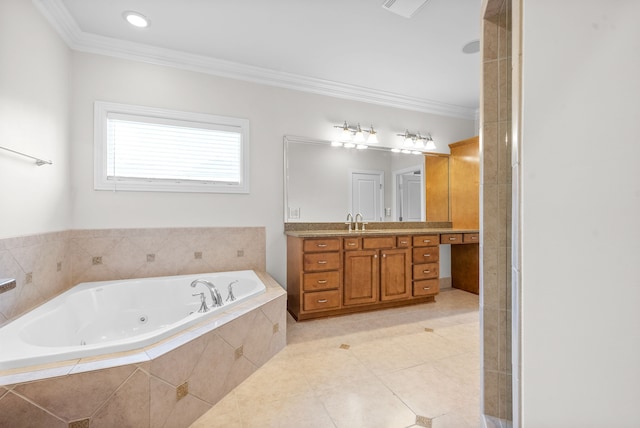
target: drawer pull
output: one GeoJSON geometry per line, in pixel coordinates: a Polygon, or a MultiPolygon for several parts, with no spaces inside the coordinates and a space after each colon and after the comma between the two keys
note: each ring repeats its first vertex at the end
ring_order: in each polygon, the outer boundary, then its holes
{"type": "Polygon", "coordinates": [[[423,243],[429,243],[432,241],[430,240],[423,240],[423,243]]]}
{"type": "Polygon", "coordinates": [[[318,280],[317,283],[320,284],[326,284],[327,282],[327,280],[318,280]]]}
{"type": "Polygon", "coordinates": [[[328,301],[328,299],[321,299],[316,302],[318,303],[327,303],[328,301]]]}
{"type": "Polygon", "coordinates": [[[472,236],[471,239],[474,240],[478,239],[478,237],[476,236],[472,236]]]}
{"type": "Polygon", "coordinates": [[[407,244],[407,241],[400,241],[401,244],[407,244]]]}
{"type": "Polygon", "coordinates": [[[318,247],[322,248],[327,246],[327,244],[317,244],[317,248],[318,247]]]}
{"type": "Polygon", "coordinates": [[[454,237],[449,237],[450,242],[451,241],[454,241],[458,238],[454,237]]]}
{"type": "Polygon", "coordinates": [[[430,270],[423,270],[423,273],[427,274],[425,273],[430,273],[430,270]]]}
{"type": "Polygon", "coordinates": [[[325,260],[320,260],[316,263],[321,264],[327,264],[327,261],[325,260]]]}
{"type": "Polygon", "coordinates": [[[423,254],[423,257],[429,257],[432,255],[428,254],[423,254]]]}
{"type": "Polygon", "coordinates": [[[428,290],[432,287],[423,287],[423,290],[428,290]]]}
{"type": "Polygon", "coordinates": [[[349,246],[354,246],[357,244],[353,242],[350,242],[346,244],[349,246]]]}

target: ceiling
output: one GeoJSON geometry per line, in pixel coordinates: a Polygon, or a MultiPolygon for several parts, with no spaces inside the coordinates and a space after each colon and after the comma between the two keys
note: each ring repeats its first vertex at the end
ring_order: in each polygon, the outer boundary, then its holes
{"type": "Polygon", "coordinates": [[[383,0],[52,0],[33,0],[66,41],[73,49],[135,59],[268,84],[415,110],[461,117],[473,118],[479,104],[480,54],[463,54],[462,49],[466,43],[480,38],[480,0],[430,0],[409,19],[382,8],[383,0]],[[121,16],[127,9],[141,13],[152,22],[146,29],[133,28],[121,16]]]}

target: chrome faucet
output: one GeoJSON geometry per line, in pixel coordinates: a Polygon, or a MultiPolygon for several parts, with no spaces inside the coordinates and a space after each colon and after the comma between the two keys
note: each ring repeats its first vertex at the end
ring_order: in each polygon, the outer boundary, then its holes
{"type": "Polygon", "coordinates": [[[353,217],[351,213],[348,213],[347,216],[345,224],[348,225],[348,231],[350,232],[352,231],[353,217]]]}
{"type": "Polygon", "coordinates": [[[205,285],[209,290],[211,295],[212,301],[212,307],[219,307],[223,305],[223,301],[221,296],[214,284],[207,280],[201,279],[196,279],[191,283],[191,287],[195,287],[198,283],[205,285]]]}
{"type": "Polygon", "coordinates": [[[206,300],[205,296],[203,292],[200,293],[192,294],[192,296],[200,296],[200,303],[201,303],[200,307],[198,311],[200,313],[208,312],[209,309],[208,308],[206,304],[206,300]]]}
{"type": "Polygon", "coordinates": [[[228,295],[226,301],[235,301],[236,299],[236,298],[233,293],[233,287],[232,289],[233,284],[237,283],[240,281],[236,280],[229,283],[228,288],[228,295]]]}
{"type": "Polygon", "coordinates": [[[357,231],[359,230],[358,225],[358,218],[360,218],[360,223],[362,227],[362,229],[360,230],[364,231],[365,229],[365,224],[367,224],[363,222],[363,217],[361,213],[357,213],[355,217],[355,230],[357,231]]]}

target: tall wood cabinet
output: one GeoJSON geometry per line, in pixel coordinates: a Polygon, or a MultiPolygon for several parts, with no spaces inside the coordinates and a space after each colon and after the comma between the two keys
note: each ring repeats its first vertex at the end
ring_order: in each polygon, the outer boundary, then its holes
{"type": "MultiPolygon", "coordinates": [[[[479,137],[474,137],[469,139],[450,144],[450,182],[452,223],[453,229],[479,229],[479,181],[480,177],[479,158],[479,137]]],[[[479,234],[470,234],[466,241],[460,234],[459,239],[450,236],[441,242],[451,244],[451,257],[452,287],[479,294],[479,234]],[[454,238],[453,242],[448,240],[454,238]]]]}

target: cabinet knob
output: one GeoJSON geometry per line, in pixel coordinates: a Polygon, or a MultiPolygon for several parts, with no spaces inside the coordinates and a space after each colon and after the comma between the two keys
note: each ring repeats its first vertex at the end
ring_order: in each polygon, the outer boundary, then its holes
{"type": "Polygon", "coordinates": [[[318,303],[327,303],[328,301],[328,299],[321,299],[316,302],[318,303]]]}
{"type": "Polygon", "coordinates": [[[386,258],[386,254],[383,254],[382,257],[385,258],[386,258]]]}

